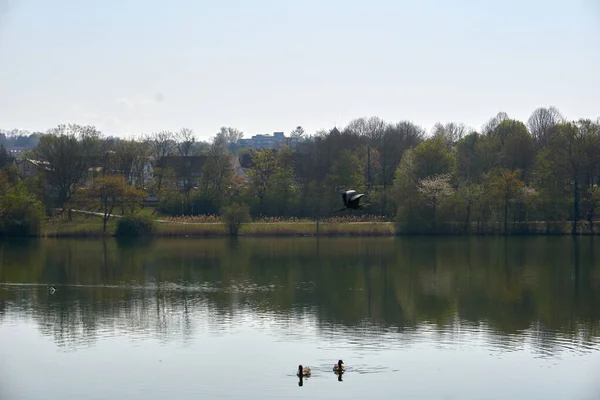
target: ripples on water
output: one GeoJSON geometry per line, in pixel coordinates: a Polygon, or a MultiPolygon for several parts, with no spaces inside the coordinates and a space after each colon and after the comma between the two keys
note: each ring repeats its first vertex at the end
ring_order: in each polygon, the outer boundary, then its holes
{"type": "MultiPolygon", "coordinates": [[[[441,262],[426,260],[398,263],[398,249],[374,251],[368,247],[350,260],[337,261],[341,256],[335,252],[327,264],[320,258],[296,261],[286,254],[238,253],[201,257],[212,266],[199,268],[157,262],[158,255],[151,256],[152,274],[142,262],[130,271],[127,263],[92,267],[72,266],[55,276],[74,276],[78,278],[23,279],[18,268],[0,264],[0,274],[13,271],[17,277],[0,283],[0,333],[19,343],[21,336],[29,341],[16,352],[3,342],[0,353],[22,368],[31,367],[32,351],[56,358],[66,370],[54,370],[58,380],[76,378],[95,386],[81,371],[92,371],[88,365],[98,362],[97,369],[115,381],[115,388],[98,388],[98,398],[138,398],[133,394],[123,397],[128,384],[136,383],[147,399],[167,395],[174,397],[290,398],[295,396],[363,398],[367,397],[452,398],[508,398],[530,398],[542,384],[545,398],[567,398],[559,380],[585,382],[591,371],[600,373],[598,314],[593,306],[600,290],[589,281],[575,287],[570,272],[524,261],[522,267],[510,261],[498,266],[470,266],[469,261],[452,262],[452,256],[446,255],[441,262]],[[310,366],[313,373],[298,393],[295,373],[298,363],[310,366]],[[340,357],[348,364],[342,387],[333,375],[332,366],[340,357]],[[40,282],[58,282],[56,295],[48,296],[45,284],[40,282]],[[216,261],[236,255],[245,257],[217,266],[216,261]],[[226,378],[228,369],[235,371],[235,378],[226,378]]],[[[309,257],[297,251],[295,257],[309,257]]],[[[596,277],[593,267],[587,275],[596,277]]]]}
{"type": "MultiPolygon", "coordinates": [[[[461,320],[455,314],[450,323],[440,324],[420,323],[416,326],[402,327],[394,326],[384,327],[364,321],[358,325],[348,326],[317,320],[317,307],[295,307],[291,312],[283,313],[268,309],[271,304],[265,299],[239,298],[235,294],[249,295],[259,292],[272,292],[281,288],[276,285],[261,286],[248,281],[242,281],[227,285],[216,283],[186,284],[169,282],[157,284],[151,283],[140,285],[135,283],[94,285],[76,284],[62,285],[55,296],[47,296],[46,285],[0,283],[0,290],[10,291],[12,300],[5,301],[3,323],[17,324],[23,321],[41,320],[40,331],[45,335],[53,336],[58,345],[66,349],[83,344],[92,345],[93,341],[106,337],[123,336],[134,342],[142,342],[150,338],[165,340],[191,330],[202,330],[212,335],[233,334],[244,329],[267,330],[276,342],[311,341],[318,337],[317,349],[327,349],[333,345],[354,348],[358,358],[374,352],[433,346],[438,349],[457,350],[486,348],[490,354],[499,357],[507,353],[528,350],[537,358],[559,358],[562,352],[583,355],[597,350],[600,342],[597,337],[587,337],[581,333],[567,337],[558,332],[542,328],[537,324],[514,333],[503,332],[483,322],[475,323],[461,320]],[[111,302],[109,310],[99,311],[96,306],[103,303],[103,298],[83,300],[80,292],[93,289],[107,291],[113,289],[125,291],[129,295],[122,300],[111,302]],[[229,297],[230,307],[216,308],[205,298],[207,294],[229,297]],[[86,326],[85,315],[91,311],[95,314],[94,326],[86,326]],[[68,302],[69,314],[63,314],[60,307],[68,302]],[[65,321],[68,325],[66,331],[62,326],[65,321]],[[182,299],[182,294],[193,295],[182,299]]],[[[385,371],[387,367],[368,367],[355,364],[352,371],[363,373],[385,371]]],[[[298,290],[310,291],[314,284],[304,283],[297,285],[298,290]]],[[[583,332],[584,326],[573,326],[575,332],[583,332]]]]}

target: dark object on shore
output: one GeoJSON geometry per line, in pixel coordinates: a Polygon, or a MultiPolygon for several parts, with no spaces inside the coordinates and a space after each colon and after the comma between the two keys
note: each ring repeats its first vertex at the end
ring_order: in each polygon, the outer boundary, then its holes
{"type": "Polygon", "coordinates": [[[355,190],[349,190],[341,189],[336,191],[341,194],[345,207],[333,212],[338,212],[347,209],[363,210],[365,206],[369,206],[371,204],[365,204],[363,205],[359,204],[361,199],[365,194],[357,194],[355,190]]]}
{"type": "Polygon", "coordinates": [[[48,292],[51,296],[52,295],[56,292],[56,288],[53,286],[48,286],[48,292]]]}

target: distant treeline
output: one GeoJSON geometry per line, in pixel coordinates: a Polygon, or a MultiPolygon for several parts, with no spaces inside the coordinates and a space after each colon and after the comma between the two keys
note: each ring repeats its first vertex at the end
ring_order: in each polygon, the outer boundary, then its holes
{"type": "MultiPolygon", "coordinates": [[[[253,151],[236,147],[241,131],[225,127],[208,142],[198,142],[192,130],[184,128],[177,132],[163,131],[132,139],[105,137],[92,126],[61,125],[42,134],[36,147],[10,166],[4,165],[2,194],[4,199],[10,192],[20,214],[54,208],[74,208],[113,213],[135,213],[144,200],[155,199],[159,213],[166,215],[218,214],[224,207],[235,203],[249,205],[251,216],[324,217],[342,205],[337,188],[350,188],[366,194],[365,201],[371,204],[367,211],[354,212],[383,216],[397,223],[397,231],[405,233],[488,233],[531,232],[564,233],[567,225],[570,232],[594,231],[593,223],[600,203],[600,120],[566,120],[555,107],[536,109],[525,123],[500,112],[477,131],[458,123],[437,124],[430,134],[409,120],[391,123],[376,117],[354,119],[347,126],[306,135],[300,126],[290,133],[300,139],[293,148],[253,151]]],[[[3,219],[8,214],[3,200],[3,219]]]]}
{"type": "Polygon", "coordinates": [[[0,145],[7,147],[17,147],[32,148],[36,146],[39,141],[39,139],[42,134],[40,133],[31,133],[27,131],[14,130],[8,131],[0,129],[0,145]]]}

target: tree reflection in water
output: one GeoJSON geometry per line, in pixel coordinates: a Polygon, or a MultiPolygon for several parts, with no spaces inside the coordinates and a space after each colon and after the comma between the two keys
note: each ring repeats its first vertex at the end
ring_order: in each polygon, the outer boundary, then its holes
{"type": "Polygon", "coordinates": [[[533,346],[541,357],[565,350],[586,352],[598,344],[600,273],[595,254],[598,239],[588,237],[446,238],[356,238],[228,239],[164,239],[130,242],[78,240],[37,240],[0,244],[0,316],[2,323],[27,319],[35,321],[41,331],[66,348],[92,345],[105,334],[119,334],[133,341],[151,337],[164,341],[179,340],[190,343],[199,329],[214,335],[234,330],[242,320],[295,339],[316,335],[326,341],[335,335],[356,346],[370,346],[376,349],[379,341],[387,341],[385,346],[408,346],[421,340],[434,340],[448,346],[469,335],[484,334],[489,345],[505,351],[526,345],[533,346]],[[46,289],[50,282],[58,288],[54,296],[48,296],[46,289]]]}

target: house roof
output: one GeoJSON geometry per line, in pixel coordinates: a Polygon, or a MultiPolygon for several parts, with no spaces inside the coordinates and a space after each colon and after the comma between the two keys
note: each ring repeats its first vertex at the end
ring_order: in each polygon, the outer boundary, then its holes
{"type": "Polygon", "coordinates": [[[166,156],[159,159],[157,163],[157,167],[162,168],[171,168],[176,169],[180,168],[184,166],[190,168],[191,171],[200,171],[205,164],[209,157],[207,156],[189,156],[185,157],[179,156],[166,156]]]}
{"type": "Polygon", "coordinates": [[[239,158],[240,166],[245,169],[250,168],[253,166],[252,158],[251,154],[247,153],[243,153],[239,158]]]}

